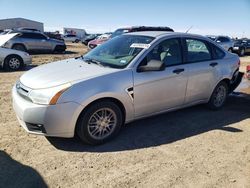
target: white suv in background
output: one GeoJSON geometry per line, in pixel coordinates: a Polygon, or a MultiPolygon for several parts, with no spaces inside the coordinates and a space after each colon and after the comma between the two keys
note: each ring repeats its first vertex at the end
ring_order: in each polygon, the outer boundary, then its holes
{"type": "Polygon", "coordinates": [[[214,41],[224,48],[226,50],[230,52],[234,51],[233,50],[234,43],[232,39],[230,37],[226,36],[207,36],[208,38],[214,41]]]}

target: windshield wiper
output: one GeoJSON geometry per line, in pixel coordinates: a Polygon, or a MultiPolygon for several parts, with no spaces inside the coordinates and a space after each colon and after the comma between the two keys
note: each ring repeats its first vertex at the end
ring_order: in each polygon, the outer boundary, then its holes
{"type": "Polygon", "coordinates": [[[100,62],[94,59],[83,57],[82,57],[84,61],[90,64],[91,63],[97,64],[98,65],[104,67],[104,65],[100,62]]]}

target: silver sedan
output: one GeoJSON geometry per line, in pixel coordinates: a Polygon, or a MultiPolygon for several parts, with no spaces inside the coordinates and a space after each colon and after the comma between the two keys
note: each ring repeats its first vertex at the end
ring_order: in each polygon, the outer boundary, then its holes
{"type": "Polygon", "coordinates": [[[32,63],[32,59],[30,55],[29,54],[25,52],[12,49],[10,49],[2,47],[4,44],[12,38],[16,36],[18,34],[6,34],[0,36],[0,67],[3,68],[8,71],[14,71],[18,70],[24,66],[32,63]]]}
{"type": "Polygon", "coordinates": [[[142,118],[199,104],[206,103],[210,109],[217,110],[225,104],[228,94],[234,90],[241,81],[242,75],[239,71],[240,61],[238,56],[228,52],[209,39],[201,36],[181,33],[155,32],[137,32],[118,36],[99,46],[85,55],[77,58],[60,61],[40,66],[25,73],[17,82],[12,91],[13,105],[18,119],[23,128],[28,132],[47,136],[66,137],[72,137],[76,134],[85,142],[91,144],[102,144],[117,135],[123,124],[142,118]]]}

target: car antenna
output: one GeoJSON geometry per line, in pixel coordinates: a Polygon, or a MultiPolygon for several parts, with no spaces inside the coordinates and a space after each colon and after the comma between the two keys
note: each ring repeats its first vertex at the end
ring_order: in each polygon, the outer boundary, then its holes
{"type": "Polygon", "coordinates": [[[185,33],[188,33],[193,27],[194,26],[190,26],[185,33]]]}

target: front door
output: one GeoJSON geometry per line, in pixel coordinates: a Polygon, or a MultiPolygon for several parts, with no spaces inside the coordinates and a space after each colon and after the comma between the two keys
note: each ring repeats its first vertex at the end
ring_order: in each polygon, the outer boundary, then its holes
{"type": "Polygon", "coordinates": [[[183,105],[184,102],[187,83],[187,66],[182,63],[182,57],[181,44],[180,39],[176,38],[177,39],[168,39],[164,41],[159,44],[150,52],[148,54],[140,64],[139,66],[147,64],[150,60],[154,60],[161,61],[165,64],[165,70],[159,71],[154,71],[142,72],[134,71],[134,99],[135,117],[140,117],[152,114],[163,111],[183,105]]]}

